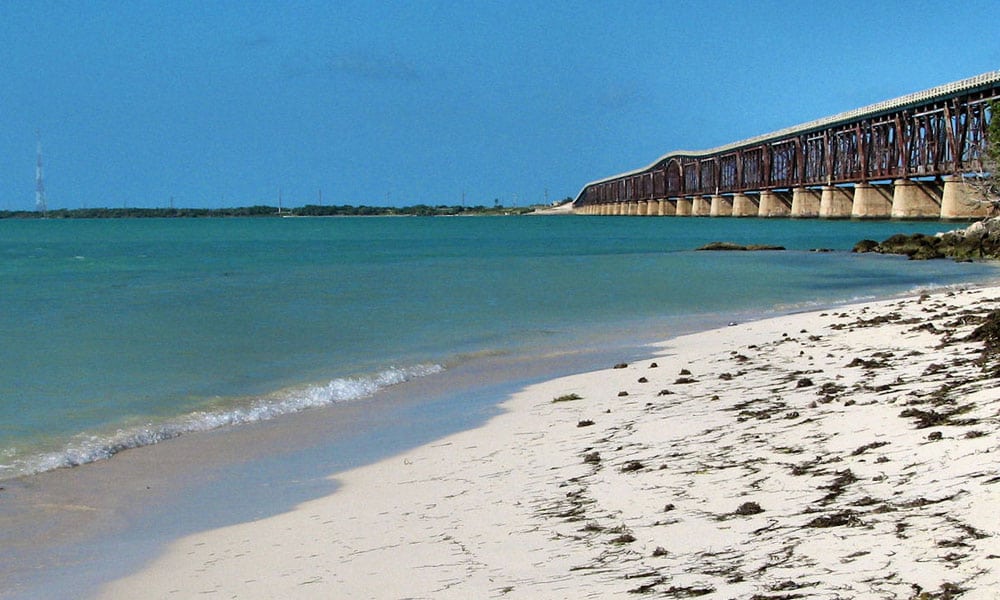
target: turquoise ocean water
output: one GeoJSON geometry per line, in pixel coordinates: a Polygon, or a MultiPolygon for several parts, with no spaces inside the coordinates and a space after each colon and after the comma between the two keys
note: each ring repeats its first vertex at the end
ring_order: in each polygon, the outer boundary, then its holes
{"type": "Polygon", "coordinates": [[[625,337],[655,339],[682,330],[705,318],[784,311],[995,278],[994,265],[906,261],[900,258],[850,254],[849,248],[861,238],[883,239],[898,231],[942,231],[957,225],[932,222],[844,222],[745,219],[605,218],[570,217],[95,220],[0,220],[0,479],[98,460],[125,449],[196,431],[257,421],[332,403],[361,401],[386,386],[448,369],[479,356],[540,355],[625,337]],[[785,245],[787,252],[703,253],[692,249],[714,240],[785,245]]]}

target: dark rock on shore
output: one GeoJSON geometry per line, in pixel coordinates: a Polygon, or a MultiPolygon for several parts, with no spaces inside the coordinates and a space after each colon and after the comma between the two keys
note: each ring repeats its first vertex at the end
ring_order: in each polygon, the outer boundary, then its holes
{"type": "Polygon", "coordinates": [[[851,251],[857,253],[873,252],[884,254],[906,255],[912,260],[924,260],[950,257],[956,260],[991,259],[1000,258],[1000,218],[992,217],[975,223],[964,229],[955,230],[934,235],[916,234],[900,234],[894,235],[881,242],[870,240],[860,240],[851,251]]]}
{"type": "Polygon", "coordinates": [[[786,250],[783,246],[761,244],[741,245],[730,242],[720,242],[712,242],[696,249],[699,251],[756,251],[779,250],[786,250]]]}

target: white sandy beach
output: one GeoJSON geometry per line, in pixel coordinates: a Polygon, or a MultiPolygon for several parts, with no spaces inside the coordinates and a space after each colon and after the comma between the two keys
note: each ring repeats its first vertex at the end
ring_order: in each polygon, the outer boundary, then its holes
{"type": "Polygon", "coordinates": [[[99,598],[593,598],[650,596],[672,598],[1000,598],[1000,397],[993,359],[981,364],[982,342],[964,340],[989,311],[1000,308],[1000,288],[984,288],[868,304],[747,323],[670,340],[651,350],[651,358],[624,366],[545,382],[518,393],[504,404],[506,411],[479,429],[463,432],[383,461],[338,475],[339,491],[270,518],[181,538],[141,572],[106,585],[99,598]],[[581,398],[553,402],[572,393],[581,398]]]}

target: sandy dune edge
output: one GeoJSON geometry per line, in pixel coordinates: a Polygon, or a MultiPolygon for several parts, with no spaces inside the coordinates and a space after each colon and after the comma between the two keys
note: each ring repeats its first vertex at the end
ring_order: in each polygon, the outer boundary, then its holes
{"type": "Polygon", "coordinates": [[[338,476],[342,490],[275,517],[182,538],[144,571],[105,586],[100,598],[589,598],[654,596],[672,598],[1000,598],[1000,397],[993,359],[982,365],[982,342],[964,341],[988,311],[1000,308],[1000,287],[884,302],[766,320],[678,338],[660,345],[651,359],[625,366],[549,381],[529,388],[504,403],[507,411],[484,426],[338,476]],[[554,402],[571,393],[582,398],[554,402]]]}

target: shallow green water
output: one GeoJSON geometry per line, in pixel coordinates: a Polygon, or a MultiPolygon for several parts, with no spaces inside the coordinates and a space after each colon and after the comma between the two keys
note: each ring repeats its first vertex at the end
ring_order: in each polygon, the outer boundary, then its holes
{"type": "Polygon", "coordinates": [[[666,335],[705,315],[784,310],[994,277],[994,266],[945,262],[914,263],[896,258],[853,255],[846,251],[860,238],[882,239],[899,231],[937,231],[955,227],[939,223],[845,222],[738,219],[520,218],[402,218],[0,221],[0,478],[86,462],[181,433],[271,418],[309,407],[364,398],[384,386],[445,369],[472,356],[494,353],[538,353],[603,342],[617,335],[666,335]],[[790,251],[759,253],[698,253],[691,249],[715,240],[785,245],[790,251]],[[839,252],[808,252],[814,248],[833,248],[839,252]]]}

